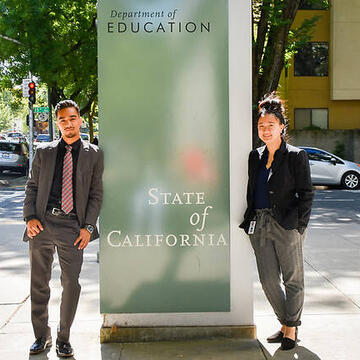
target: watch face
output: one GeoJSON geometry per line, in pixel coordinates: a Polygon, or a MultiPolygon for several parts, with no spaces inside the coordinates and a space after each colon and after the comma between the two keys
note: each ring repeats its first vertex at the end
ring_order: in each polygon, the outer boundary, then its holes
{"type": "Polygon", "coordinates": [[[94,227],[91,225],[87,225],[86,228],[91,234],[94,230],[94,227]]]}

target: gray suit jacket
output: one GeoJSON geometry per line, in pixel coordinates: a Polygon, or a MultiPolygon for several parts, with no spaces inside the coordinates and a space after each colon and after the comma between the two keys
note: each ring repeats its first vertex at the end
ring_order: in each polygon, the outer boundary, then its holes
{"type": "MultiPolygon", "coordinates": [[[[87,142],[81,141],[78,160],[77,162],[75,198],[76,204],[76,212],[81,228],[86,224],[96,225],[100,210],[102,201],[103,190],[102,185],[103,163],[103,153],[98,147],[87,142]]],[[[54,174],[57,151],[60,140],[56,140],[48,144],[38,146],[33,160],[31,172],[25,188],[25,197],[23,211],[23,218],[34,215],[42,222],[44,218],[48,201],[54,174]]],[[[93,240],[99,237],[98,229],[96,228],[90,239],[93,240]]],[[[23,240],[28,242],[29,238],[25,229],[23,240]]]]}

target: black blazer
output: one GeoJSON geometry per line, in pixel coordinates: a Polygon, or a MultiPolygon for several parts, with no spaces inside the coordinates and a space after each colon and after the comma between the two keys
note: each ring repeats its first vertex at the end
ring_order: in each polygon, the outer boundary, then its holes
{"type": "MultiPolygon", "coordinates": [[[[76,174],[76,211],[80,226],[81,228],[86,224],[94,225],[95,229],[91,236],[91,240],[98,238],[99,234],[96,225],[102,203],[103,189],[102,183],[103,165],[103,153],[98,147],[87,142],[81,141],[76,174]]],[[[50,192],[55,169],[57,150],[60,140],[56,140],[48,144],[39,145],[35,154],[30,175],[25,188],[25,196],[23,210],[23,215],[24,219],[34,215],[42,222],[44,218],[50,192]]],[[[27,242],[30,238],[27,235],[25,230],[23,240],[27,242]]]]}
{"type": "MultiPolygon", "coordinates": [[[[280,147],[275,153],[268,181],[269,198],[274,217],[281,226],[286,229],[298,229],[300,233],[303,233],[308,224],[312,205],[313,195],[313,190],[307,153],[303,150],[290,145],[283,140],[280,147]]],[[[254,194],[257,176],[262,156],[268,152],[267,146],[264,146],[250,152],[249,159],[248,168],[247,209],[244,215],[244,220],[240,225],[248,234],[249,222],[255,218],[255,211],[253,207],[254,201],[254,194]]]]}

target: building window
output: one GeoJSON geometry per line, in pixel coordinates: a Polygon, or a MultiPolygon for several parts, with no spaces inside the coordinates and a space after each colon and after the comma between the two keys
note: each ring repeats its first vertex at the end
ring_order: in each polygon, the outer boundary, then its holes
{"type": "Polygon", "coordinates": [[[294,76],[328,76],[328,42],[310,42],[305,45],[295,54],[294,61],[294,76]]]}
{"type": "Polygon", "coordinates": [[[328,6],[325,2],[324,0],[322,1],[316,0],[318,1],[310,0],[301,0],[298,10],[328,10],[328,6]]]}
{"type": "Polygon", "coordinates": [[[296,108],[294,115],[295,129],[298,130],[302,129],[313,128],[328,129],[328,109],[306,109],[296,108]]]}

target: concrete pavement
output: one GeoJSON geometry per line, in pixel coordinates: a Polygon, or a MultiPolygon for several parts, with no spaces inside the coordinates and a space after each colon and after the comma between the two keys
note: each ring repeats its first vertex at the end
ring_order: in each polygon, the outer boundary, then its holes
{"type": "MultiPolygon", "coordinates": [[[[76,318],[72,330],[71,342],[75,350],[75,359],[163,360],[168,359],[219,359],[223,360],[242,359],[297,359],[350,360],[360,358],[360,344],[358,340],[360,329],[360,212],[356,210],[360,200],[360,192],[318,191],[305,247],[306,295],[303,323],[299,331],[299,344],[293,351],[286,352],[280,351],[278,344],[267,344],[266,337],[276,331],[279,327],[270,307],[264,297],[257,279],[254,262],[255,296],[255,321],[257,328],[259,341],[216,339],[180,342],[170,342],[135,344],[99,344],[99,331],[102,322],[99,313],[98,274],[98,264],[96,260],[98,242],[90,244],[85,254],[83,270],[81,275],[82,293],[76,318]],[[341,209],[336,208],[341,203],[341,209]]],[[[34,340],[30,321],[29,280],[29,268],[26,244],[19,244],[24,225],[21,220],[21,191],[11,199],[15,202],[10,216],[6,216],[0,205],[0,322],[0,359],[57,359],[54,347],[42,354],[29,357],[28,348],[34,340]]],[[[59,279],[59,265],[55,261],[53,270],[52,291],[50,305],[50,323],[55,338],[61,289],[59,279]]]]}
{"type": "MultiPolygon", "coordinates": [[[[233,360],[238,359],[241,353],[241,359],[249,359],[261,360],[265,359],[257,340],[249,341],[226,339],[200,340],[196,341],[131,344],[99,344],[99,332],[102,322],[99,310],[98,275],[98,265],[96,258],[98,243],[94,242],[89,245],[86,253],[81,277],[82,293],[72,332],[71,342],[75,350],[75,359],[101,359],[105,360],[116,359],[140,360],[195,359],[214,359],[233,360]]],[[[7,290],[1,292],[0,303],[0,359],[18,360],[23,359],[57,359],[54,347],[42,354],[29,357],[28,348],[34,340],[30,320],[29,279],[28,271],[27,244],[19,247],[17,243],[25,225],[16,223],[14,224],[1,224],[1,232],[6,235],[2,238],[0,246],[0,288],[7,290]]],[[[58,262],[55,261],[52,275],[51,286],[52,291],[49,309],[49,317],[53,336],[55,340],[57,323],[59,316],[59,308],[61,289],[59,278],[60,274],[58,262]]]]}
{"type": "Polygon", "coordinates": [[[305,268],[305,304],[302,319],[303,324],[299,329],[299,344],[292,357],[285,357],[277,351],[278,347],[273,344],[268,344],[265,339],[278,326],[271,309],[266,301],[257,281],[255,283],[255,321],[258,332],[258,338],[265,347],[267,351],[277,359],[296,359],[294,354],[305,349],[315,354],[308,357],[299,357],[299,359],[346,360],[360,359],[360,234],[360,191],[327,190],[316,192],[310,224],[304,246],[305,268]]]}

